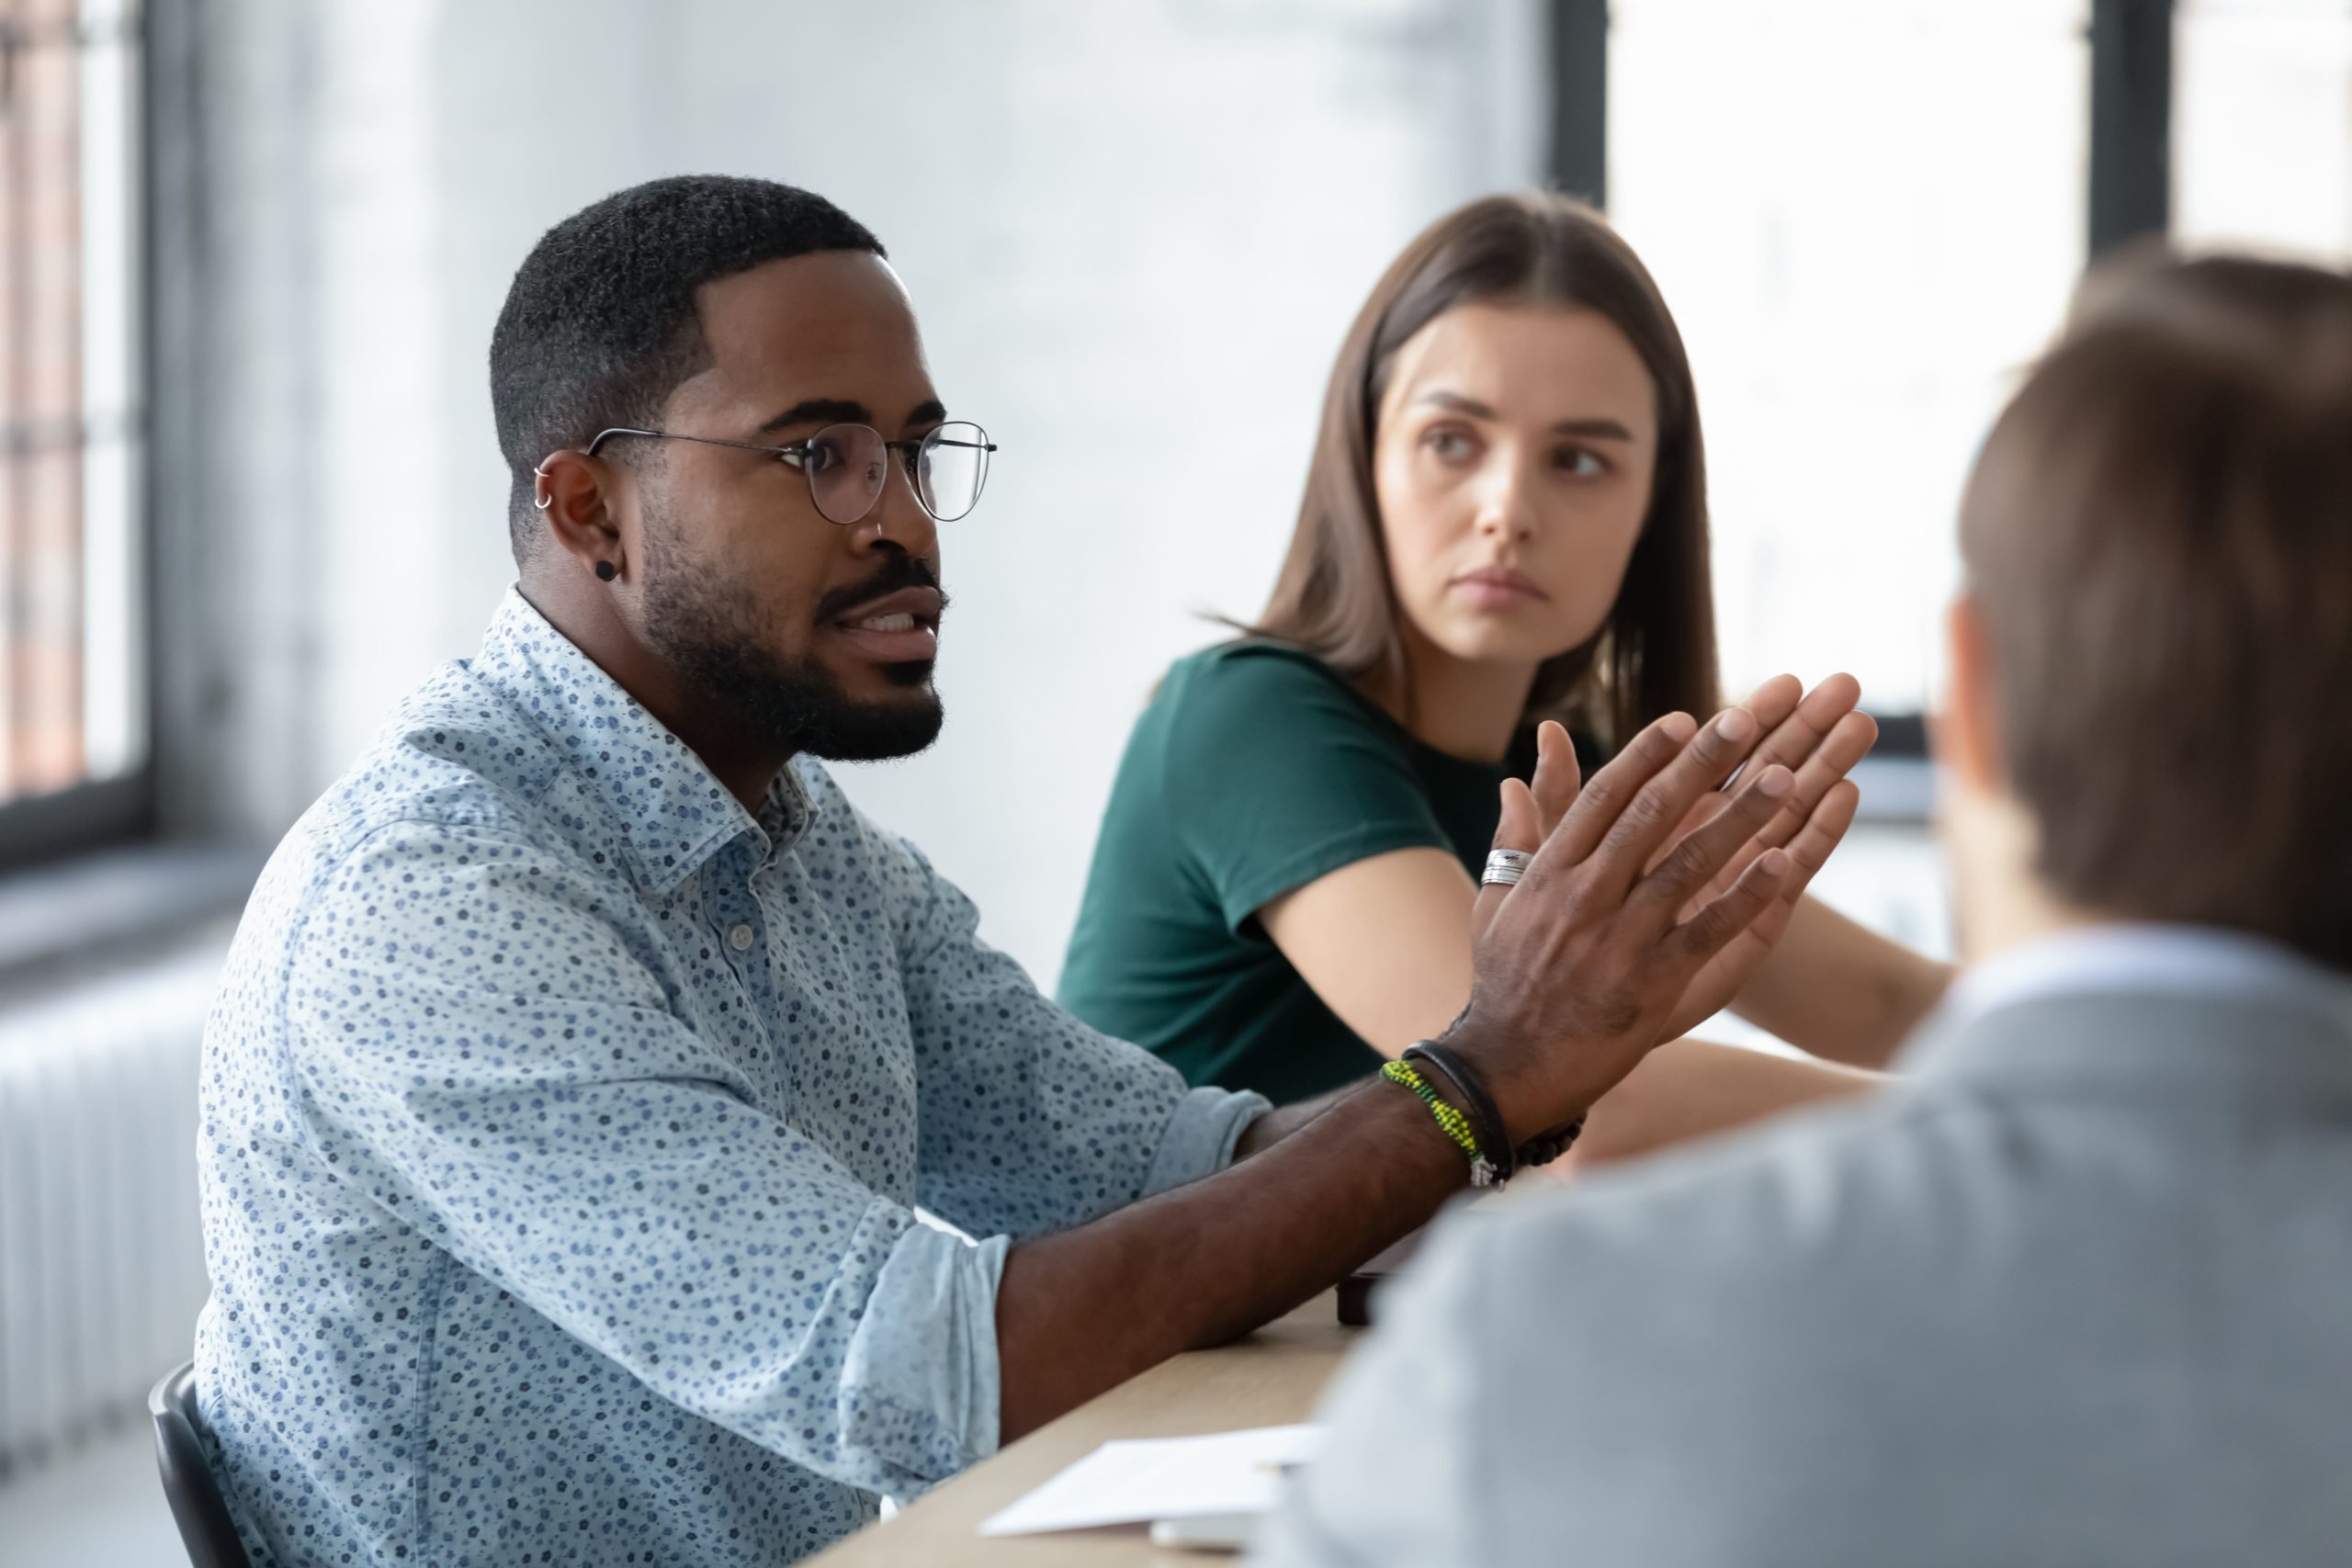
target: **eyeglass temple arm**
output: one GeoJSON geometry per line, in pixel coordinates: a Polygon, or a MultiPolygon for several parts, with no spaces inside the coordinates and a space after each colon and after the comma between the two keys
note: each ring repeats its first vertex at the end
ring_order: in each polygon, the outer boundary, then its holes
{"type": "Polygon", "coordinates": [[[602,445],[609,438],[619,436],[636,436],[650,438],[665,438],[666,433],[651,430],[628,427],[610,427],[598,432],[582,450],[583,456],[594,456],[602,445]]]}

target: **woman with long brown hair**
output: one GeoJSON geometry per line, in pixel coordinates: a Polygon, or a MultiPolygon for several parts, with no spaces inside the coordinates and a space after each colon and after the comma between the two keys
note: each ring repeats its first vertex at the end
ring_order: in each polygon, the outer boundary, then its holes
{"type": "MultiPolygon", "coordinates": [[[[1244,636],[1177,662],[1136,725],[1114,787],[1062,980],[1062,1000],[1093,1025],[1160,1052],[1193,1079],[1295,1100],[1361,1076],[1446,1025],[1468,998],[1475,877],[1496,829],[1501,781],[1529,775],[1537,753],[1590,763],[1654,719],[1679,709],[1704,718],[1719,705],[1702,430],[1690,368],[1675,323],[1645,267],[1597,211],[1564,197],[1487,197],[1440,220],[1385,272],[1349,333],[1331,378],[1295,539],[1271,603],[1244,636]]],[[[1852,784],[1837,782],[1875,738],[1851,678],[1836,676],[1807,694],[1783,676],[1744,703],[1772,734],[1763,755],[1798,769],[1792,824],[1837,791],[1826,840],[1790,845],[1800,864],[1786,902],[1701,979],[1678,1026],[1725,1006],[1820,1056],[1875,1067],[1942,991],[1948,971],[1804,898],[1801,886],[1850,818],[1852,784]]],[[[1724,1122],[1870,1081],[1847,1069],[1681,1041],[1658,1050],[1593,1119],[1596,1149],[1724,1122]]]]}

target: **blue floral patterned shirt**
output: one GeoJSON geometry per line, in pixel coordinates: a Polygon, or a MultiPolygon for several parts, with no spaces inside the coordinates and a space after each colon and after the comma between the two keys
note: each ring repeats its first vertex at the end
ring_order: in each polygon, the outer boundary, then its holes
{"type": "Polygon", "coordinates": [[[1186,1088],[1173,1068],[1069,1019],[976,935],[976,910],[910,844],[864,818],[813,761],[796,762],[755,819],[684,746],[516,594],[508,595],[478,658],[444,668],[279,847],[243,921],[206,1042],[199,1155],[212,1298],[198,1326],[199,1397],[233,1517],[256,1563],[784,1563],[874,1518],[877,1494],[911,1495],[994,1450],[1000,1404],[993,1299],[1009,1238],[1067,1227],[1220,1168],[1263,1100],[1186,1088]],[[978,1247],[916,1219],[918,1203],[978,1237],[978,1247]]]}

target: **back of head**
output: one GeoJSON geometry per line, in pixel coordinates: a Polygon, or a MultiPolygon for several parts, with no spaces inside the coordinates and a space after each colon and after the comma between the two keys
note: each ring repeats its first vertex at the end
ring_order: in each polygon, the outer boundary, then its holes
{"type": "Polygon", "coordinates": [[[2337,968],[2352,969],[2352,278],[2315,268],[2227,257],[2187,261],[2138,258],[2091,280],[2069,331],[2005,411],[1987,439],[1962,502],[1961,533],[1971,597],[1986,637],[2002,773],[2037,826],[2038,872],[2048,891],[2072,908],[2104,918],[2214,924],[2269,936],[2337,968]]]}
{"type": "Polygon", "coordinates": [[[527,557],[535,538],[532,471],[551,452],[586,445],[603,428],[655,423],[671,390],[707,363],[695,299],[701,286],[776,261],[831,250],[886,254],[876,236],[832,203],[808,191],[763,179],[716,175],[661,178],[616,193],[561,220],[540,239],[519,268],[496,323],[489,358],[497,435],[512,478],[508,517],[518,563],[527,557]]]}

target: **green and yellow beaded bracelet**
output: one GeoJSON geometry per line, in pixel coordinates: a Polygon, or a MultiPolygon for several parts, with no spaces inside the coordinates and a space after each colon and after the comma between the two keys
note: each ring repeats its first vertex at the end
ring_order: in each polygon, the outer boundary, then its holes
{"type": "Polygon", "coordinates": [[[1464,1112],[1440,1097],[1434,1089],[1415,1068],[1404,1062],[1393,1060],[1384,1065],[1379,1076],[1413,1092],[1428,1105],[1438,1123],[1448,1137],[1461,1147],[1471,1163],[1474,1185],[1484,1186],[1490,1184],[1494,1168],[1478,1145],[1471,1122],[1464,1112]]]}

